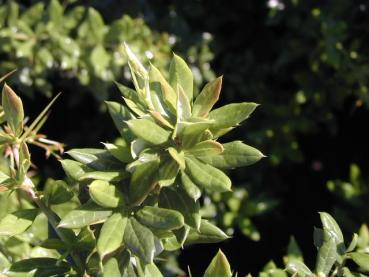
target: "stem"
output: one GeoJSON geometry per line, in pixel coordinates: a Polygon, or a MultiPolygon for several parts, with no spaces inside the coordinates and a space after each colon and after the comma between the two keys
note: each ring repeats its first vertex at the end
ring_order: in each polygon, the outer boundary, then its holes
{"type": "MultiPolygon", "coordinates": [[[[45,206],[45,205],[37,195],[36,195],[32,197],[32,198],[34,202],[46,216],[48,220],[48,221],[56,233],[62,241],[68,244],[69,244],[69,241],[67,237],[60,230],[57,226],[58,224],[58,220],[53,212],[45,206]]],[[[77,268],[78,272],[80,272],[80,273],[84,271],[84,266],[79,256],[71,250],[70,255],[74,262],[77,268]]]]}

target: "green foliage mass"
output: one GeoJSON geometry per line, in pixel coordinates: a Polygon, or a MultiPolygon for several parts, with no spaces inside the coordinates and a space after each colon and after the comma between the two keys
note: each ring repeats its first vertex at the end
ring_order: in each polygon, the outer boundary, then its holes
{"type": "MultiPolygon", "coordinates": [[[[35,144],[52,153],[59,144],[41,137],[38,133],[55,98],[29,126],[25,126],[22,101],[6,83],[2,92],[3,126],[0,133],[2,137],[1,147],[8,166],[1,174],[1,192],[6,193],[17,193],[18,199],[24,199],[29,208],[20,207],[15,211],[4,215],[0,222],[0,230],[3,263],[2,268],[11,275],[16,273],[37,276],[61,274],[68,276],[82,275],[95,276],[162,276],[154,262],[165,251],[174,251],[189,244],[218,242],[228,238],[222,230],[202,217],[200,211],[201,205],[200,198],[209,193],[218,193],[231,191],[231,181],[223,170],[250,165],[265,157],[260,151],[239,141],[224,143],[218,142],[219,137],[231,131],[250,116],[258,104],[252,103],[235,103],[212,109],[220,95],[222,78],[217,78],[206,85],[200,93],[194,92],[193,73],[181,57],[174,55],[170,64],[168,81],[153,64],[148,71],[126,44],[125,49],[135,90],[117,83],[126,105],[115,102],[107,102],[108,110],[121,136],[116,143],[106,143],[104,149],[84,148],[70,150],[66,153],[74,159],[60,160],[68,180],[49,181],[43,188],[38,189],[28,175],[31,163],[28,144],[35,144]],[[15,252],[15,258],[8,250],[10,241],[27,234],[32,238],[24,242],[24,247],[28,247],[29,251],[15,252]],[[44,231],[41,235],[33,235],[33,230],[44,231]],[[44,232],[48,225],[51,230],[44,232]],[[40,255],[37,251],[46,250],[40,255]]],[[[218,272],[230,273],[230,269],[215,269],[207,270],[206,277],[218,272]]],[[[23,243],[21,239],[16,245],[21,247],[23,243]]],[[[214,266],[218,267],[216,260],[214,266]]]]}
{"type": "MultiPolygon", "coordinates": [[[[52,0],[46,5],[42,2],[37,2],[29,7],[24,7],[16,1],[9,1],[5,4],[0,6],[0,54],[2,58],[0,65],[0,75],[16,68],[20,69],[18,74],[12,80],[23,93],[29,96],[34,96],[35,92],[52,96],[55,90],[55,84],[53,80],[57,79],[71,83],[76,79],[83,90],[87,90],[95,96],[98,101],[106,100],[113,80],[130,81],[130,75],[127,66],[127,57],[122,49],[123,41],[129,43],[141,59],[147,63],[151,62],[161,69],[166,68],[170,59],[171,53],[176,44],[175,37],[168,34],[152,31],[141,18],[132,18],[126,15],[107,24],[101,14],[95,8],[76,5],[63,4],[56,0],[52,0]]],[[[212,72],[207,69],[205,75],[204,65],[212,57],[208,50],[209,40],[201,40],[198,44],[188,48],[192,58],[192,66],[197,73],[195,79],[197,86],[203,82],[203,77],[212,78],[212,72]]],[[[70,89],[71,85],[66,87],[70,89]]]]}

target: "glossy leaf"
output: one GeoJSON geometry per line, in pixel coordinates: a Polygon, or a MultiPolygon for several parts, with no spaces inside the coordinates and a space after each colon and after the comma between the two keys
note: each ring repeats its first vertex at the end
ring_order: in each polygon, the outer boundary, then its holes
{"type": "Polygon", "coordinates": [[[225,174],[220,170],[207,164],[205,164],[194,157],[186,157],[186,172],[190,177],[196,185],[200,186],[205,189],[212,192],[223,192],[231,190],[231,181],[226,174],[225,174]]]}
{"type": "Polygon", "coordinates": [[[159,169],[159,185],[162,186],[169,186],[173,184],[176,178],[179,171],[179,166],[175,160],[170,159],[163,163],[161,165],[159,169]]]}
{"type": "Polygon", "coordinates": [[[104,145],[107,150],[117,159],[125,163],[132,162],[133,159],[132,158],[131,154],[130,147],[126,145],[114,144],[109,143],[105,143],[104,145]]]}
{"type": "Polygon", "coordinates": [[[60,275],[67,273],[70,269],[69,265],[65,262],[52,258],[29,258],[31,259],[26,259],[13,263],[9,270],[11,272],[22,273],[26,273],[34,270],[34,276],[40,277],[44,277],[60,275]]]}
{"type": "Polygon", "coordinates": [[[91,198],[94,202],[100,206],[108,208],[115,208],[124,204],[124,197],[116,186],[109,183],[110,182],[99,180],[94,180],[89,186],[89,193],[91,198]]]}
{"type": "Polygon", "coordinates": [[[207,140],[198,143],[188,150],[189,153],[199,158],[203,157],[203,156],[207,157],[216,155],[221,154],[224,150],[222,144],[212,140],[207,140]]]}
{"type": "Polygon", "coordinates": [[[334,220],[332,216],[327,213],[321,211],[320,216],[322,222],[323,228],[323,229],[327,231],[332,235],[335,240],[338,247],[339,254],[343,254],[345,251],[344,240],[342,232],[336,221],[334,220]]]}
{"type": "Polygon", "coordinates": [[[2,91],[2,106],[4,110],[5,116],[5,118],[11,129],[16,136],[18,136],[22,133],[23,127],[24,114],[23,105],[21,100],[11,88],[6,84],[5,84],[2,91]]]}
{"type": "Polygon", "coordinates": [[[173,148],[174,147],[170,147],[169,146],[168,151],[170,155],[177,163],[181,169],[183,169],[185,168],[185,164],[184,153],[182,152],[178,152],[177,149],[173,148]]]}
{"type": "Polygon", "coordinates": [[[295,274],[298,276],[312,277],[315,276],[305,264],[300,261],[296,261],[298,260],[294,261],[293,261],[287,264],[286,269],[287,272],[293,275],[295,274]]]}
{"type": "Polygon", "coordinates": [[[191,70],[187,65],[185,61],[180,57],[174,54],[170,65],[169,74],[169,81],[172,87],[176,89],[179,84],[182,87],[189,101],[192,102],[193,96],[193,76],[191,70]]]}
{"type": "Polygon", "coordinates": [[[127,172],[126,172],[122,170],[120,171],[92,171],[82,174],[78,180],[83,181],[81,180],[86,180],[91,179],[104,181],[111,182],[117,182],[130,176],[129,175],[127,172]]]}
{"type": "Polygon", "coordinates": [[[88,167],[79,162],[73,160],[67,159],[65,159],[60,161],[62,165],[63,169],[67,175],[71,178],[75,180],[79,180],[83,175],[92,170],[88,168],[88,167]]]}
{"type": "Polygon", "coordinates": [[[121,277],[122,275],[118,261],[115,257],[111,257],[104,263],[103,268],[103,277],[121,277]]]}
{"type": "Polygon", "coordinates": [[[226,257],[221,250],[219,250],[215,257],[212,260],[205,272],[203,276],[206,277],[230,277],[232,276],[232,272],[228,261],[226,257]]]}
{"type": "Polygon", "coordinates": [[[129,191],[129,198],[132,205],[140,205],[145,199],[155,186],[156,184],[156,174],[159,166],[160,160],[154,160],[143,164],[136,167],[132,175],[131,180],[129,191]]]}
{"type": "Polygon", "coordinates": [[[191,107],[190,102],[183,89],[180,85],[178,85],[177,90],[177,121],[184,121],[190,117],[191,115],[191,107]]]}
{"type": "Polygon", "coordinates": [[[164,143],[167,142],[170,136],[170,132],[167,131],[153,122],[149,120],[145,119],[133,119],[126,122],[132,132],[138,137],[150,143],[155,145],[159,145],[164,143]]]}
{"type": "Polygon", "coordinates": [[[0,236],[12,236],[20,234],[24,232],[31,226],[39,212],[37,209],[23,209],[25,210],[20,210],[10,214],[8,214],[3,218],[1,219],[0,224],[0,236]]]}
{"type": "Polygon", "coordinates": [[[148,264],[152,263],[155,256],[161,252],[160,246],[159,249],[157,245],[159,243],[154,236],[154,234],[146,227],[141,224],[134,218],[130,218],[127,223],[124,235],[124,243],[133,254],[137,256],[141,259],[148,264]]]}
{"type": "Polygon", "coordinates": [[[122,244],[126,226],[127,224],[127,218],[121,213],[114,213],[105,221],[101,229],[100,234],[97,241],[97,250],[102,260],[107,254],[108,254],[118,249],[122,244]]]}
{"type": "Polygon", "coordinates": [[[116,159],[105,149],[90,148],[76,149],[68,150],[67,154],[74,158],[77,161],[81,163],[86,165],[92,169],[102,171],[107,171],[112,170],[121,169],[121,163],[116,159]]]}
{"type": "Polygon", "coordinates": [[[322,245],[319,249],[317,259],[316,266],[316,270],[314,270],[318,273],[321,272],[325,274],[326,275],[328,275],[334,264],[337,260],[338,259],[337,248],[336,238],[334,234],[327,230],[323,230],[324,234],[324,240],[322,245]]]}
{"type": "Polygon", "coordinates": [[[59,228],[76,229],[81,228],[86,226],[100,223],[105,221],[112,213],[112,210],[104,209],[92,203],[87,203],[87,204],[69,212],[65,217],[63,217],[58,226],[59,228]]]}
{"type": "Polygon", "coordinates": [[[258,105],[254,103],[249,103],[243,102],[245,103],[239,103],[229,104],[222,107],[214,110],[209,113],[209,118],[214,120],[213,129],[220,129],[225,128],[232,127],[237,125],[243,121],[248,118],[258,105]]]}
{"type": "Polygon", "coordinates": [[[186,244],[197,243],[214,243],[222,241],[229,238],[229,236],[227,235],[220,229],[208,221],[203,219],[201,222],[200,227],[198,231],[191,229],[186,241],[186,244]]]}
{"type": "Polygon", "coordinates": [[[223,144],[224,151],[218,155],[208,156],[204,156],[198,157],[204,162],[221,169],[230,169],[238,167],[248,166],[255,163],[265,156],[258,150],[239,141],[235,141],[223,144]]]}
{"type": "Polygon", "coordinates": [[[116,102],[108,101],[104,102],[106,103],[110,115],[113,120],[114,124],[119,132],[125,139],[130,137],[126,133],[125,129],[127,129],[127,125],[126,125],[125,121],[132,119],[134,117],[126,107],[116,102]]]}
{"type": "Polygon", "coordinates": [[[366,271],[369,271],[369,254],[367,253],[363,253],[355,252],[350,254],[350,258],[362,269],[366,271]]]}
{"type": "Polygon", "coordinates": [[[205,85],[205,86],[199,95],[197,96],[193,106],[193,113],[192,111],[193,116],[204,117],[206,117],[209,113],[216,102],[218,101],[222,85],[222,77],[219,77],[214,80],[205,85]]]}
{"type": "Polygon", "coordinates": [[[142,224],[150,228],[161,230],[171,230],[181,228],[184,224],[184,218],[180,212],[169,209],[155,207],[149,206],[145,206],[138,211],[135,215],[136,219],[142,224]]]}
{"type": "Polygon", "coordinates": [[[190,197],[195,201],[197,201],[201,196],[201,191],[191,179],[184,171],[181,171],[181,183],[185,191],[188,195],[190,197]]]}
{"type": "Polygon", "coordinates": [[[159,198],[159,206],[163,208],[175,210],[179,212],[183,215],[185,223],[190,226],[198,230],[200,226],[201,217],[199,211],[200,209],[199,202],[196,202],[188,196],[182,191],[177,187],[174,190],[171,186],[167,188],[163,188],[160,193],[159,198]]]}

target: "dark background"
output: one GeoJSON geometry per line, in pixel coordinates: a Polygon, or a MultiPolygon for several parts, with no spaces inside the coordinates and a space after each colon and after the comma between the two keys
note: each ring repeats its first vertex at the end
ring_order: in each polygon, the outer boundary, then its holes
{"type": "MultiPolygon", "coordinates": [[[[210,1],[128,1],[108,0],[104,1],[76,1],[70,5],[91,5],[101,12],[106,23],[110,22],[124,14],[142,18],[153,30],[175,34],[181,41],[180,47],[186,48],[205,32],[212,34],[211,51],[215,54],[210,66],[217,75],[224,75],[224,79],[221,104],[245,101],[256,102],[262,104],[247,122],[224,139],[240,139],[260,149],[267,157],[255,165],[230,173],[235,187],[245,185],[254,196],[264,192],[280,203],[267,213],[254,217],[253,221],[261,233],[261,241],[254,242],[236,230],[232,239],[216,245],[199,245],[186,248],[179,257],[181,268],[185,269],[189,265],[194,276],[200,276],[218,248],[222,248],[229,259],[233,269],[241,274],[258,271],[271,259],[281,265],[290,236],[294,235],[303,252],[308,266],[315,262],[315,251],[312,241],[313,226],[319,225],[318,211],[327,211],[334,214],[348,236],[362,224],[369,221],[368,214],[360,205],[352,206],[326,188],[326,181],[338,179],[349,180],[349,164],[356,163],[362,169],[364,189],[358,197],[368,201],[367,169],[369,164],[368,131],[368,96],[364,88],[368,81],[369,2],[344,0],[330,1],[283,1],[283,9],[269,8],[267,2],[258,0],[210,1]],[[337,212],[337,206],[346,210],[346,216],[337,212]],[[305,101],[297,101],[301,90],[305,101]],[[352,58],[352,52],[358,53],[358,58],[352,58]],[[344,48],[338,50],[337,42],[344,48]]],[[[112,140],[118,135],[107,113],[101,112],[100,104],[78,82],[54,76],[52,90],[63,92],[43,130],[49,137],[65,142],[68,148],[77,147],[99,147],[101,142],[112,140]]],[[[62,171],[54,171],[59,162],[52,159],[45,161],[41,151],[35,150],[41,174],[45,177],[62,177],[62,171]]],[[[49,100],[43,96],[34,100],[26,99],[24,105],[28,114],[33,118],[49,100]]],[[[117,91],[113,86],[111,99],[118,99],[117,91]]],[[[37,1],[23,1],[25,7],[37,1]]]]}

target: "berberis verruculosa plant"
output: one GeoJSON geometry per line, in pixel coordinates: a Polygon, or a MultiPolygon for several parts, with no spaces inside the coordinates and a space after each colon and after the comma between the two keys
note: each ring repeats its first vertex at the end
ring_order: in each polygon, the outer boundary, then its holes
{"type": "MultiPolygon", "coordinates": [[[[231,191],[231,180],[223,171],[252,164],[264,157],[260,151],[239,141],[220,143],[218,139],[249,117],[256,107],[256,103],[237,103],[213,109],[219,97],[222,83],[221,76],[209,83],[196,95],[193,88],[193,75],[186,63],[178,56],[174,55],[169,70],[169,81],[153,64],[148,71],[139,61],[127,45],[125,46],[135,90],[117,83],[126,105],[115,102],[107,102],[108,109],[121,136],[113,143],[104,143],[105,149],[82,148],[66,152],[74,159],[63,159],[61,163],[68,177],[66,181],[48,182],[42,192],[32,187],[28,189],[37,205],[36,211],[45,213],[54,230],[44,244],[46,248],[59,250],[60,258],[31,258],[14,263],[8,270],[18,272],[35,271],[62,272],[66,274],[85,274],[91,276],[162,276],[159,270],[153,262],[163,251],[172,251],[192,243],[217,242],[228,238],[225,233],[207,220],[201,218],[200,210],[202,194],[231,191]]],[[[27,231],[34,221],[28,220],[21,232],[27,231]]],[[[7,124],[11,127],[13,115],[7,115],[7,124]]],[[[14,223],[20,220],[17,215],[11,214],[14,223]]],[[[13,110],[9,114],[18,114],[13,110]]]]}

